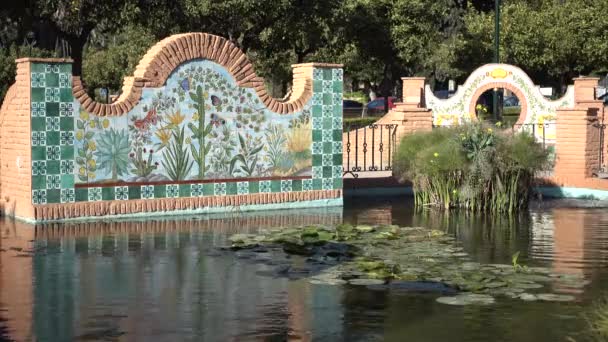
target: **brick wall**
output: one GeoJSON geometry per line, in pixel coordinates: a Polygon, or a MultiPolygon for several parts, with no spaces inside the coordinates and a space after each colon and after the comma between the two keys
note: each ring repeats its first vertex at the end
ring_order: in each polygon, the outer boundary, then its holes
{"type": "Polygon", "coordinates": [[[30,122],[30,105],[31,101],[30,86],[30,60],[21,58],[17,63],[17,72],[16,81],[9,89],[6,95],[0,111],[0,207],[2,214],[20,217],[33,217],[33,208],[31,200],[31,185],[30,122]]]}

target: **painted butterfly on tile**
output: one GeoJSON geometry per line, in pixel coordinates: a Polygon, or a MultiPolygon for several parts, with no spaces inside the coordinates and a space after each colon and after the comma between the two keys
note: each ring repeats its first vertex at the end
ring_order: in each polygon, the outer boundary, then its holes
{"type": "Polygon", "coordinates": [[[211,100],[213,105],[216,106],[220,105],[221,103],[221,102],[220,98],[214,95],[211,95],[211,100]]]}
{"type": "Polygon", "coordinates": [[[225,124],[225,120],[220,117],[216,114],[211,114],[210,116],[211,120],[211,124],[212,124],[217,127],[225,124]]]}
{"type": "Polygon", "coordinates": [[[189,77],[185,77],[180,83],[181,88],[185,91],[189,91],[190,89],[191,78],[189,77]]]}

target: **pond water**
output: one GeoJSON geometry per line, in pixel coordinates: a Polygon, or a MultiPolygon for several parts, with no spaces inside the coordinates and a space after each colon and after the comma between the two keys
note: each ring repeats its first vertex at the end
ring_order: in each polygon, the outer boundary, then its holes
{"type": "Polygon", "coordinates": [[[588,324],[585,318],[595,304],[608,294],[608,211],[602,209],[532,208],[528,214],[513,220],[488,218],[455,213],[416,213],[406,198],[368,200],[355,198],[344,208],[233,214],[222,217],[156,220],[144,222],[117,222],[54,224],[35,227],[8,220],[0,221],[0,340],[35,341],[280,341],[288,340],[349,341],[585,341],[588,324]],[[306,279],[292,280],[267,276],[268,265],[218,250],[232,233],[254,232],[261,227],[279,227],[309,224],[336,224],[341,222],[360,224],[396,224],[404,226],[424,226],[444,230],[455,237],[473,261],[510,264],[513,253],[520,252],[519,264],[548,267],[553,271],[583,276],[590,283],[581,289],[552,289],[557,292],[572,294],[577,300],[568,303],[530,302],[498,298],[494,305],[456,307],[436,303],[437,294],[370,290],[364,287],[314,285],[306,279]]]}

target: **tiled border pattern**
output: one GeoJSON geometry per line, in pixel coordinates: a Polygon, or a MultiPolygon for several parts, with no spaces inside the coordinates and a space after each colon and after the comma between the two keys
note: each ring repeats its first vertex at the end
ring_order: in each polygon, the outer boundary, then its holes
{"type": "Polygon", "coordinates": [[[32,63],[31,84],[32,98],[31,119],[32,135],[31,139],[32,155],[32,202],[36,205],[58,203],[89,202],[113,200],[118,201],[147,199],[239,195],[262,193],[275,193],[320,190],[342,190],[342,106],[343,70],[338,68],[313,68],[312,127],[312,145],[313,174],[311,179],[284,180],[265,180],[210,183],[94,187],[88,188],[74,188],[74,99],[71,86],[71,63],[32,63]]]}

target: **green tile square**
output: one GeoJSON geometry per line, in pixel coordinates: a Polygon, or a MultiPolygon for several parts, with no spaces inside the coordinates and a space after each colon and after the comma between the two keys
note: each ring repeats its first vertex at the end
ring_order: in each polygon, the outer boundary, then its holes
{"type": "Polygon", "coordinates": [[[259,181],[250,181],[248,182],[249,184],[249,192],[250,194],[255,193],[259,193],[259,181]]]}
{"type": "Polygon", "coordinates": [[[46,189],[46,176],[32,176],[32,181],[31,179],[32,184],[32,188],[33,190],[46,189]]]}
{"type": "Polygon", "coordinates": [[[226,184],[226,195],[233,195],[237,194],[237,183],[235,182],[231,182],[226,184]]]}
{"type": "Polygon", "coordinates": [[[292,180],[292,191],[302,191],[302,180],[292,180]]]}
{"type": "Polygon", "coordinates": [[[335,118],[339,117],[341,118],[343,114],[343,108],[342,104],[334,104],[333,109],[333,117],[335,118]]]}
{"type": "Polygon", "coordinates": [[[322,130],[313,130],[312,132],[312,136],[313,142],[321,142],[322,140],[322,130]]]}
{"type": "Polygon", "coordinates": [[[323,178],[331,178],[332,176],[332,167],[330,166],[323,166],[323,178]]]}
{"type": "Polygon", "coordinates": [[[71,63],[61,63],[63,64],[59,64],[59,71],[63,73],[67,73],[71,74],[72,72],[72,67],[71,63]]]}
{"type": "Polygon", "coordinates": [[[203,195],[205,196],[209,196],[214,195],[214,184],[212,183],[204,183],[203,186],[203,195]]]}
{"type": "Polygon", "coordinates": [[[46,116],[49,117],[59,117],[59,111],[60,113],[59,107],[59,103],[53,102],[47,102],[46,105],[46,116]]]}
{"type": "Polygon", "coordinates": [[[191,184],[180,184],[179,187],[179,197],[191,197],[191,184]]]}
{"type": "Polygon", "coordinates": [[[45,75],[46,86],[49,87],[59,87],[59,74],[51,73],[45,75]]]}
{"type": "Polygon", "coordinates": [[[47,189],[46,194],[47,192],[47,203],[60,203],[60,197],[61,199],[60,193],[61,195],[61,190],[59,189],[47,189]]]}
{"type": "Polygon", "coordinates": [[[166,185],[162,185],[155,185],[154,188],[154,198],[165,198],[166,196],[166,185]]]}
{"type": "Polygon", "coordinates": [[[36,72],[40,73],[41,72],[45,72],[45,64],[41,63],[32,63],[30,69],[31,67],[31,72],[36,72]]]}
{"type": "Polygon", "coordinates": [[[271,192],[275,193],[276,192],[281,192],[281,181],[279,180],[272,180],[271,183],[271,192]]]}
{"type": "Polygon", "coordinates": [[[340,152],[340,154],[333,154],[333,164],[334,166],[338,165],[342,165],[343,161],[343,156],[340,152]]]}
{"type": "Polygon", "coordinates": [[[322,117],[322,106],[320,105],[313,105],[312,108],[312,117],[322,117]]]}
{"type": "Polygon", "coordinates": [[[63,131],[73,131],[74,129],[74,118],[72,117],[61,117],[60,120],[60,129],[63,131]]]}
{"type": "Polygon", "coordinates": [[[322,179],[313,179],[312,182],[312,189],[315,190],[322,190],[322,179]]]}
{"type": "Polygon", "coordinates": [[[333,189],[341,189],[343,186],[343,182],[342,178],[334,178],[333,181],[333,189]]]}
{"type": "Polygon", "coordinates": [[[343,82],[339,81],[334,81],[333,84],[333,92],[336,93],[342,93],[343,91],[343,82]]]}
{"type": "Polygon", "coordinates": [[[46,131],[46,119],[43,117],[32,117],[31,120],[31,127],[32,131],[46,131]]]}
{"type": "Polygon", "coordinates": [[[322,164],[322,155],[320,154],[313,154],[312,157],[312,165],[315,166],[321,166],[322,164]]]}
{"type": "Polygon", "coordinates": [[[84,202],[88,201],[88,188],[76,188],[75,191],[75,201],[78,202],[84,202]]]}
{"type": "Polygon", "coordinates": [[[329,105],[333,104],[333,94],[329,93],[323,93],[323,105],[329,105]]]}
{"type": "Polygon", "coordinates": [[[313,93],[321,93],[323,89],[323,80],[314,80],[313,83],[313,93]]]}
{"type": "Polygon", "coordinates": [[[60,145],[60,132],[56,131],[47,131],[46,136],[46,144],[47,146],[54,145],[60,145]]]}
{"type": "Polygon", "coordinates": [[[74,152],[74,146],[61,146],[61,157],[59,157],[63,160],[73,160],[75,155],[74,152]]]}
{"type": "Polygon", "coordinates": [[[61,187],[62,189],[66,189],[73,188],[74,186],[74,175],[68,174],[63,174],[65,175],[61,175],[61,187]]]}
{"type": "Polygon", "coordinates": [[[342,141],[343,135],[343,131],[339,129],[335,129],[337,130],[333,130],[333,141],[342,141]]]}
{"type": "Polygon", "coordinates": [[[47,175],[56,175],[60,174],[60,161],[58,160],[50,160],[46,162],[47,166],[47,175]]]}
{"type": "Polygon", "coordinates": [[[45,89],[43,88],[32,88],[31,91],[31,101],[34,102],[44,102],[45,100],[45,89]]]}
{"type": "Polygon", "coordinates": [[[323,129],[332,129],[333,125],[333,118],[331,117],[323,117],[323,129]]]}
{"type": "Polygon", "coordinates": [[[332,69],[326,68],[321,70],[323,70],[323,80],[332,80],[333,78],[332,69]]]}
{"type": "Polygon", "coordinates": [[[32,160],[46,160],[46,147],[44,146],[33,146],[32,149],[32,160]]]}
{"type": "Polygon", "coordinates": [[[63,102],[73,102],[74,98],[73,97],[72,89],[70,88],[61,88],[60,91],[60,101],[63,102]]]}
{"type": "Polygon", "coordinates": [[[115,200],[115,194],[114,187],[106,187],[102,188],[102,200],[115,200]]]}
{"type": "Polygon", "coordinates": [[[133,199],[141,199],[141,186],[129,186],[128,195],[130,200],[133,199]]]}
{"type": "Polygon", "coordinates": [[[328,154],[332,153],[333,147],[333,142],[323,142],[323,152],[324,154],[328,154]]]}

